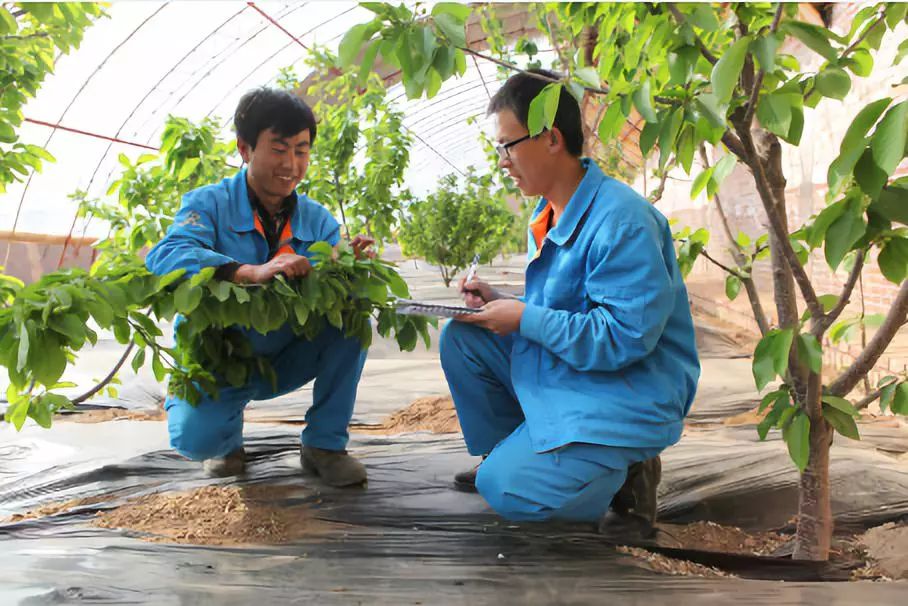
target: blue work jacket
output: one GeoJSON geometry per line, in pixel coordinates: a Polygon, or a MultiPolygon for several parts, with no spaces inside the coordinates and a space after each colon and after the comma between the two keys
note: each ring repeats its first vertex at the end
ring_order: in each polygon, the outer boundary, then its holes
{"type": "MultiPolygon", "coordinates": [[[[542,452],[573,442],[635,447],[666,447],[679,439],[696,390],[700,369],[687,293],[677,263],[668,221],[656,208],[629,187],[603,174],[596,164],[584,158],[585,175],[555,226],[549,231],[538,250],[531,232],[529,236],[529,264],[526,271],[525,309],[512,347],[511,379],[525,415],[534,450],[542,452]]],[[[536,218],[548,202],[542,198],[532,217],[536,218]]]]}
{"type": "MultiPolygon", "coordinates": [[[[146,256],[146,265],[153,274],[162,275],[178,269],[185,269],[188,276],[192,275],[207,267],[217,267],[233,262],[244,264],[261,265],[269,260],[269,245],[263,234],[256,230],[254,213],[248,194],[245,168],[235,175],[216,184],[195,189],[184,196],[181,207],[166,235],[146,256]]],[[[308,247],[318,241],[326,241],[333,246],[339,242],[339,224],[326,208],[298,192],[296,208],[290,219],[292,238],[290,245],[297,254],[310,256],[308,247]]],[[[294,337],[288,325],[281,330],[262,335],[253,330],[242,330],[252,340],[253,350],[260,354],[270,354],[280,349],[294,337]]]]}
{"type": "MultiPolygon", "coordinates": [[[[260,265],[269,261],[269,246],[264,236],[255,229],[254,212],[249,199],[246,181],[246,170],[242,169],[235,175],[216,184],[195,189],[184,196],[180,210],[163,240],[153,247],[146,258],[146,265],[152,273],[162,275],[178,269],[185,269],[189,276],[207,267],[216,267],[233,262],[244,264],[260,265]]],[[[305,196],[297,193],[297,206],[290,220],[292,235],[291,247],[300,255],[308,255],[308,247],[316,241],[326,241],[333,246],[339,242],[339,225],[327,209],[305,196]]]]}

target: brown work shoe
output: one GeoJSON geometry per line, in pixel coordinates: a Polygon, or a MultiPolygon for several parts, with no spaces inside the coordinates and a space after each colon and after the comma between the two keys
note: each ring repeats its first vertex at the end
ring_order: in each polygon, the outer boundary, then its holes
{"type": "Polygon", "coordinates": [[[209,476],[216,477],[223,477],[244,474],[246,466],[246,451],[241,447],[222,457],[218,457],[205,460],[202,463],[203,469],[209,476]]]}
{"type": "Polygon", "coordinates": [[[367,480],[366,466],[343,450],[338,451],[326,450],[310,446],[303,446],[301,450],[301,464],[304,471],[318,475],[326,484],[336,487],[344,487],[364,484],[367,480]]]}

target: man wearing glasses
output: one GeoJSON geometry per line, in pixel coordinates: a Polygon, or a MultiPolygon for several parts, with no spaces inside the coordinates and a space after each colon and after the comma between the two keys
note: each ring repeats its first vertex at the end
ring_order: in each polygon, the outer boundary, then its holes
{"type": "Polygon", "coordinates": [[[526,196],[541,196],[528,229],[529,248],[525,295],[519,299],[500,293],[476,277],[460,285],[467,305],[483,310],[448,323],[441,337],[441,362],[450,387],[469,453],[485,457],[476,469],[456,475],[455,481],[462,490],[474,487],[499,514],[511,520],[599,521],[602,527],[650,529],[656,514],[656,488],[660,474],[659,453],[680,438],[684,419],[692,402],[700,372],[687,294],[676,261],[671,232],[664,216],[631,188],[605,175],[593,161],[582,158],[583,138],[579,105],[569,93],[561,94],[553,127],[534,137],[528,134],[527,118],[531,101],[558,74],[536,70],[511,77],[489,103],[488,113],[496,118],[499,162],[526,196]]]}

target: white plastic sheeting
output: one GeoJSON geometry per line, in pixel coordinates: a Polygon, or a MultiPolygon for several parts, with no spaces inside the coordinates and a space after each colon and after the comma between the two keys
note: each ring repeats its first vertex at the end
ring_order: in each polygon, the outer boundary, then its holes
{"type": "MultiPolygon", "coordinates": [[[[79,50],[58,59],[55,72],[23,111],[26,121],[20,131],[23,142],[45,146],[58,159],[25,183],[11,184],[0,198],[0,230],[57,234],[67,234],[75,222],[75,235],[82,234],[86,225],[75,220],[76,206],[67,196],[79,188],[101,198],[119,171],[118,154],[133,158],[157,146],[166,117],[171,114],[196,121],[208,116],[220,119],[225,137],[232,137],[230,121],[235,104],[246,90],[274,82],[280,68],[292,65],[300,78],[310,72],[305,62],[309,47],[320,45],[334,50],[350,26],[369,20],[374,15],[352,2],[120,2],[108,6],[109,16],[89,29],[79,50]],[[40,122],[85,132],[79,133],[48,126],[40,122]],[[124,141],[113,142],[92,134],[124,141]]],[[[406,113],[405,125],[415,137],[406,185],[418,194],[432,189],[441,175],[465,170],[470,165],[487,168],[477,136],[487,121],[468,126],[466,117],[483,114],[489,97],[500,86],[495,65],[488,62],[468,60],[466,75],[447,81],[434,99],[407,100],[399,83],[389,89],[390,98],[406,113]]],[[[96,221],[88,226],[88,234],[102,234],[105,228],[96,221]]]]}

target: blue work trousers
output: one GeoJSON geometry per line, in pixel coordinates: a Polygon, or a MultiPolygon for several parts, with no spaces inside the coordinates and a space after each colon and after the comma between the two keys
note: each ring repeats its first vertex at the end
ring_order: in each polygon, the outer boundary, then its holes
{"type": "MultiPolygon", "coordinates": [[[[629,465],[656,456],[662,448],[633,448],[585,443],[570,443],[549,451],[536,452],[532,446],[528,428],[511,380],[511,337],[501,337],[483,328],[451,320],[443,330],[440,343],[441,362],[455,405],[468,451],[474,455],[489,455],[479,468],[476,480],[477,490],[498,514],[512,521],[533,521],[556,520],[590,522],[599,520],[608,509],[614,495],[624,483],[629,465]]],[[[565,389],[565,398],[570,397],[570,391],[565,389]]]]}
{"type": "Polygon", "coordinates": [[[255,352],[268,358],[277,375],[277,390],[273,389],[270,381],[256,373],[246,385],[238,388],[224,384],[220,386],[219,398],[215,400],[204,394],[201,403],[195,406],[180,398],[169,395],[165,402],[171,446],[182,455],[195,461],[223,456],[242,446],[243,412],[249,401],[270,399],[298,389],[314,379],[313,403],[305,415],[306,426],[301,435],[301,444],[329,450],[343,450],[348,442],[348,427],[353,411],[357,388],[367,353],[356,338],[345,338],[339,330],[329,326],[311,341],[295,336],[288,328],[266,335],[250,335],[255,352]]]}

